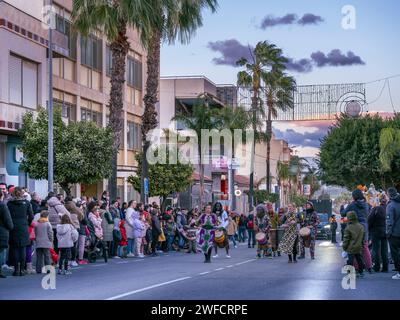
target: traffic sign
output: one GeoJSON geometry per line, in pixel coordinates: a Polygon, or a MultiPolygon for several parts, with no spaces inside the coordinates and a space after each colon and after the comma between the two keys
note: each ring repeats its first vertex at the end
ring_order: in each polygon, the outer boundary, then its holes
{"type": "Polygon", "coordinates": [[[228,162],[228,169],[235,170],[239,169],[240,167],[240,159],[236,158],[231,158],[233,159],[228,159],[227,164],[228,162]]]}

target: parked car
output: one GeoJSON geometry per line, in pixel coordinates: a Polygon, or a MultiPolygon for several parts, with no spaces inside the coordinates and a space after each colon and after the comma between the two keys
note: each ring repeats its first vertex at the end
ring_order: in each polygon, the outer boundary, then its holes
{"type": "Polygon", "coordinates": [[[319,219],[320,221],[317,227],[317,239],[320,240],[330,240],[331,238],[331,233],[329,219],[329,215],[326,213],[318,213],[319,219]]]}

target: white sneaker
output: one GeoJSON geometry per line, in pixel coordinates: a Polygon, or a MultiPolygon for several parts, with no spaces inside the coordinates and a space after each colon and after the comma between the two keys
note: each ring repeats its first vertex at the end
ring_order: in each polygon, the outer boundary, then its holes
{"type": "Polygon", "coordinates": [[[126,255],[128,256],[126,257],[130,258],[134,258],[136,256],[132,253],[130,253],[126,255]]]}
{"type": "Polygon", "coordinates": [[[235,245],[234,248],[237,248],[237,245],[235,245]]]}
{"type": "Polygon", "coordinates": [[[139,254],[138,258],[139,257],[140,258],[144,258],[145,256],[143,254],[139,254]]]}
{"type": "Polygon", "coordinates": [[[78,267],[78,263],[76,261],[72,261],[71,263],[71,267],[78,267]]]}
{"type": "Polygon", "coordinates": [[[397,275],[392,276],[392,279],[395,280],[400,280],[400,273],[395,274],[397,275]]]}
{"type": "Polygon", "coordinates": [[[118,256],[114,256],[114,257],[111,258],[113,259],[120,259],[122,258],[118,256]]]}
{"type": "Polygon", "coordinates": [[[212,257],[214,258],[218,258],[218,254],[217,254],[212,257]]]}
{"type": "Polygon", "coordinates": [[[14,271],[14,268],[9,266],[6,264],[5,264],[1,267],[3,271],[14,271]]]}
{"type": "Polygon", "coordinates": [[[232,257],[230,255],[226,255],[226,258],[230,259],[232,257]]]}

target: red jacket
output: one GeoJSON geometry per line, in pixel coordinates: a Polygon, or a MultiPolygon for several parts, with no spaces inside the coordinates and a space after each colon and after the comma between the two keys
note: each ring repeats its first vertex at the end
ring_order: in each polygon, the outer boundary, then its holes
{"type": "Polygon", "coordinates": [[[119,243],[119,246],[127,246],[128,244],[126,231],[125,226],[124,227],[125,221],[123,220],[121,220],[119,226],[122,239],[121,240],[119,243]]]}

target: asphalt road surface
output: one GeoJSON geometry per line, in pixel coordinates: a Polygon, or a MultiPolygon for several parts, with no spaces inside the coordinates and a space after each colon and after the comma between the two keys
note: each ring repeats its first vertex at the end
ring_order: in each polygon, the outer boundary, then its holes
{"type": "Polygon", "coordinates": [[[107,265],[101,261],[72,269],[73,275],[56,276],[56,288],[45,290],[41,285],[44,275],[29,275],[22,277],[10,277],[0,280],[0,299],[75,299],[103,299],[188,300],[202,299],[209,300],[243,300],[250,299],[263,300],[267,299],[304,300],[314,299],[321,300],[344,299],[400,299],[400,281],[391,280],[392,273],[366,274],[365,279],[356,279],[356,289],[342,289],[342,280],[345,275],[340,272],[344,264],[339,245],[332,244],[328,241],[317,241],[316,260],[311,260],[307,251],[305,260],[301,260],[296,264],[288,264],[286,256],[274,258],[255,259],[255,249],[249,249],[243,243],[236,249],[231,249],[231,259],[226,258],[224,252],[220,252],[219,258],[213,259],[211,264],[203,264],[203,255],[175,252],[152,258],[111,259],[107,265]]]}

